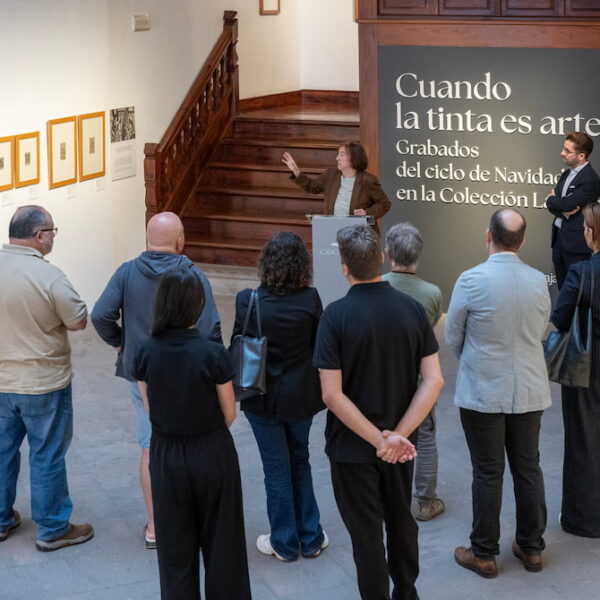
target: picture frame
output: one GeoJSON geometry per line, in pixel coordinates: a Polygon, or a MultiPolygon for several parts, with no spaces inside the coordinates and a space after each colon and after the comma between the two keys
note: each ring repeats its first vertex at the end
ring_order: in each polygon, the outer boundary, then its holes
{"type": "Polygon", "coordinates": [[[38,184],[40,181],[40,132],[32,132],[30,133],[15,135],[14,156],[15,180],[15,187],[19,188],[30,185],[38,184]]]}
{"type": "Polygon", "coordinates": [[[280,0],[259,0],[259,15],[276,15],[280,13],[280,0]]]}
{"type": "Polygon", "coordinates": [[[49,188],[53,189],[77,182],[77,138],[76,134],[77,126],[77,118],[74,116],[57,119],[47,121],[49,181],[49,188]]]}
{"type": "Polygon", "coordinates": [[[13,188],[15,183],[14,150],[15,140],[13,135],[8,137],[0,137],[0,192],[13,188]]]}
{"type": "Polygon", "coordinates": [[[104,176],[106,171],[105,111],[78,115],[78,155],[79,181],[83,181],[104,176]]]}

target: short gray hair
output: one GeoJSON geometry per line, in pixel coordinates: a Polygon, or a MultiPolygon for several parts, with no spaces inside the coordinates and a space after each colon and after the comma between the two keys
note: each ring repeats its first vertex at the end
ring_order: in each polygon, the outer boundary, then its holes
{"type": "Polygon", "coordinates": [[[389,258],[397,265],[401,267],[408,267],[417,263],[420,257],[424,243],[419,230],[409,222],[403,222],[395,225],[389,230],[386,236],[386,248],[389,258]]]}
{"type": "Polygon", "coordinates": [[[33,238],[39,230],[48,224],[49,218],[47,211],[43,207],[35,205],[26,205],[18,208],[11,219],[9,226],[9,238],[25,240],[33,238]]]}

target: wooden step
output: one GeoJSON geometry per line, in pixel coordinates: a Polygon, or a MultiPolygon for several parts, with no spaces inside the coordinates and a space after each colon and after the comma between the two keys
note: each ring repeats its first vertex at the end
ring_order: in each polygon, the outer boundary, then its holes
{"type": "MultiPolygon", "coordinates": [[[[195,262],[248,266],[256,266],[263,246],[266,240],[259,238],[222,237],[218,240],[210,236],[197,235],[187,241],[183,252],[195,262]]],[[[311,245],[307,242],[307,246],[310,250],[311,245]]]]}
{"type": "MultiPolygon", "coordinates": [[[[239,187],[251,186],[299,189],[291,178],[291,173],[285,165],[277,165],[262,163],[247,163],[217,162],[211,164],[201,184],[210,186],[239,187]]],[[[323,168],[303,167],[302,171],[309,177],[315,177],[321,174],[324,170],[323,168]]]]}
{"type": "Polygon", "coordinates": [[[258,138],[267,139],[272,138],[283,139],[290,138],[300,140],[304,139],[325,141],[329,140],[338,145],[346,141],[356,140],[359,136],[359,124],[357,120],[351,121],[330,121],[311,119],[279,118],[239,117],[234,120],[234,136],[238,139],[254,139],[258,138]]]}
{"type": "Polygon", "coordinates": [[[186,236],[192,240],[196,240],[198,235],[207,239],[212,239],[217,242],[224,238],[231,239],[260,239],[264,242],[275,233],[282,231],[290,231],[300,236],[305,242],[310,240],[311,233],[310,224],[304,215],[293,218],[288,215],[274,218],[264,217],[260,218],[258,214],[241,216],[219,213],[208,213],[202,217],[185,217],[184,222],[186,236]]]}
{"type": "Polygon", "coordinates": [[[267,198],[280,198],[302,200],[306,200],[323,199],[323,194],[311,194],[305,193],[302,189],[295,185],[292,187],[277,187],[243,186],[229,187],[202,185],[197,188],[197,195],[210,197],[219,195],[222,196],[243,196],[267,198]]]}
{"type": "Polygon", "coordinates": [[[194,239],[186,240],[186,244],[183,252],[195,262],[249,266],[255,266],[257,265],[261,250],[264,244],[264,240],[256,239],[249,239],[241,240],[237,238],[222,238],[216,241],[212,238],[206,237],[195,236],[194,239]]]}
{"type": "Polygon", "coordinates": [[[216,160],[220,162],[226,161],[252,163],[268,163],[279,164],[284,151],[290,152],[301,169],[304,164],[315,165],[335,165],[339,145],[330,141],[314,140],[278,140],[246,139],[226,138],[222,143],[219,155],[216,160]]]}
{"type": "Polygon", "coordinates": [[[190,220],[211,219],[225,221],[240,221],[252,223],[276,223],[282,226],[291,225],[289,226],[305,225],[309,225],[306,214],[300,211],[293,212],[284,210],[276,210],[262,211],[253,207],[245,207],[237,210],[227,206],[220,206],[205,210],[201,216],[197,215],[193,217],[185,217],[190,220]]]}
{"type": "Polygon", "coordinates": [[[193,217],[202,217],[205,213],[217,211],[224,207],[233,210],[242,212],[249,207],[265,213],[278,212],[284,212],[294,214],[323,214],[324,199],[318,195],[307,196],[301,199],[297,198],[262,196],[253,196],[245,194],[238,195],[197,192],[194,201],[189,201],[182,216],[193,217]]]}

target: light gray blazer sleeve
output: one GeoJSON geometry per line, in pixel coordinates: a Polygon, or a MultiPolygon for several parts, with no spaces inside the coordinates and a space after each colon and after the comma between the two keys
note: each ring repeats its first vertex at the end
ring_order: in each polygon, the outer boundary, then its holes
{"type": "Polygon", "coordinates": [[[464,344],[466,327],[469,311],[469,292],[464,272],[458,279],[454,287],[447,315],[445,326],[445,341],[454,351],[459,358],[461,354],[464,344]]]}

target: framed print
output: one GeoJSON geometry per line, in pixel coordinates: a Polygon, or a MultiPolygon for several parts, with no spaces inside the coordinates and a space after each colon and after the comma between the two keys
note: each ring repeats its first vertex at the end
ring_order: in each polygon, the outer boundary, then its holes
{"type": "Polygon", "coordinates": [[[15,148],[14,152],[15,170],[15,186],[16,188],[39,183],[40,179],[40,160],[39,156],[40,136],[39,131],[15,136],[15,148]]]}
{"type": "Polygon", "coordinates": [[[14,137],[0,137],[0,191],[5,191],[14,187],[14,137]]]}
{"type": "Polygon", "coordinates": [[[52,189],[62,186],[71,184],[77,182],[77,163],[76,122],[76,116],[47,121],[48,133],[48,151],[49,173],[49,188],[52,189]]]}
{"type": "Polygon", "coordinates": [[[280,13],[280,0],[259,0],[259,11],[260,15],[276,15],[280,13]]]}
{"type": "Polygon", "coordinates": [[[79,180],[82,181],[106,175],[105,174],[105,112],[97,112],[78,116],[78,152],[79,180]]]}

